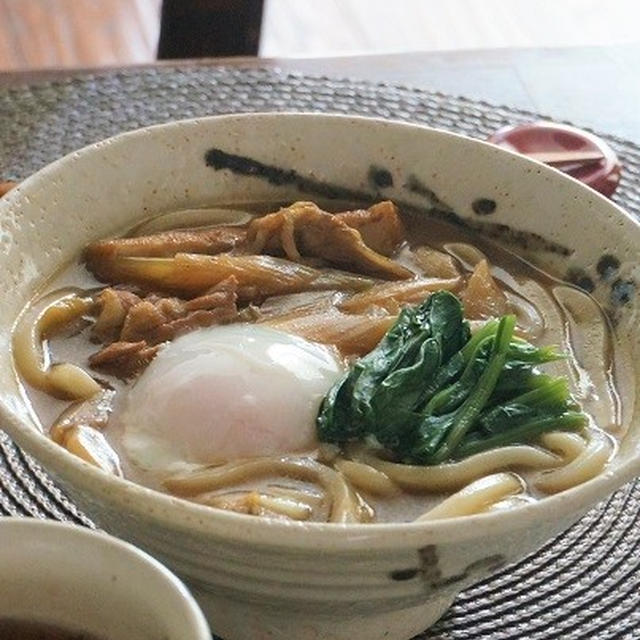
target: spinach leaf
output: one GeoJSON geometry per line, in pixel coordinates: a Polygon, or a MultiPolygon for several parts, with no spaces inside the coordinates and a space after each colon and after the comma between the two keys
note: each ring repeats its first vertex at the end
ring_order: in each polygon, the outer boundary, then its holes
{"type": "Polygon", "coordinates": [[[374,412],[376,424],[394,421],[393,415],[397,411],[410,412],[420,401],[424,392],[424,383],[432,378],[435,372],[440,366],[442,358],[441,340],[436,337],[431,337],[422,342],[418,356],[415,362],[406,367],[393,370],[378,386],[372,396],[370,404],[374,412]]]}
{"type": "Polygon", "coordinates": [[[351,374],[346,374],[331,388],[323,400],[316,421],[316,429],[320,441],[337,443],[360,438],[364,436],[363,424],[351,420],[352,385],[351,374]]]}
{"type": "Polygon", "coordinates": [[[472,336],[463,317],[462,306],[456,295],[441,290],[416,307],[404,309],[395,323],[372,352],[355,363],[351,369],[329,392],[322,403],[317,420],[319,440],[337,443],[372,437],[397,460],[421,464],[435,464],[464,457],[493,447],[531,440],[552,429],[579,429],[586,423],[586,418],[571,397],[567,381],[541,373],[536,367],[564,357],[552,347],[537,347],[513,335],[516,320],[512,315],[488,322],[472,336]]]}
{"type": "Polygon", "coordinates": [[[426,406],[425,413],[435,415],[441,415],[457,409],[466,399],[477,384],[486,367],[494,341],[494,337],[487,337],[479,343],[470,358],[460,378],[455,382],[432,397],[426,406]]]}
{"type": "Polygon", "coordinates": [[[445,290],[435,293],[417,307],[404,309],[396,322],[373,351],[356,362],[351,371],[330,390],[322,404],[317,422],[318,435],[322,441],[341,442],[359,438],[366,434],[379,435],[386,440],[383,434],[402,427],[411,417],[409,413],[423,398],[425,389],[442,362],[443,354],[454,354],[469,340],[470,330],[463,318],[462,307],[457,297],[445,290]]]}
{"type": "Polygon", "coordinates": [[[492,434],[506,431],[521,423],[530,421],[540,416],[548,417],[562,414],[566,409],[570,396],[567,380],[560,378],[554,378],[534,389],[496,406],[483,413],[479,418],[479,422],[485,432],[492,434]]]}

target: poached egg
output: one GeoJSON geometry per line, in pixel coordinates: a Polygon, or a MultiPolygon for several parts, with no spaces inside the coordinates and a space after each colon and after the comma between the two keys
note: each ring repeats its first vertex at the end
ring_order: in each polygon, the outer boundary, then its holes
{"type": "Polygon", "coordinates": [[[190,464],[209,464],[241,458],[299,452],[312,449],[317,445],[315,421],[322,399],[344,371],[344,364],[331,348],[260,325],[237,324],[201,329],[178,338],[162,349],[129,390],[121,416],[123,446],[130,460],[142,469],[152,471],[171,471],[190,464]]]}

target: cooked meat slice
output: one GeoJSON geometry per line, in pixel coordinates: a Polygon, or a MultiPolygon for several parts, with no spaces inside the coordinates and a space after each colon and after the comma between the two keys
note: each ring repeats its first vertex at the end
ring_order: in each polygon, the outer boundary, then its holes
{"type": "Polygon", "coordinates": [[[231,322],[238,316],[234,306],[233,308],[221,306],[213,309],[201,309],[193,311],[182,317],[166,323],[158,327],[151,337],[152,342],[161,342],[173,339],[178,336],[196,329],[208,327],[219,324],[225,324],[231,322]]]}
{"type": "Polygon", "coordinates": [[[130,308],[137,304],[142,300],[136,295],[127,291],[114,289],[109,287],[103,290],[96,298],[96,303],[99,310],[98,316],[92,328],[91,333],[92,339],[99,342],[105,343],[116,339],[120,333],[123,324],[130,308]]]}
{"type": "Polygon", "coordinates": [[[372,279],[344,272],[315,268],[271,256],[253,255],[234,255],[222,254],[215,256],[192,254],[178,254],[172,258],[154,258],[118,257],[109,264],[108,280],[113,282],[132,283],[151,290],[164,291],[186,298],[202,295],[212,287],[233,276],[237,281],[239,299],[247,302],[273,295],[313,290],[334,289],[352,291],[362,291],[375,283],[372,279]]]}
{"type": "Polygon", "coordinates": [[[230,276],[200,296],[184,302],[184,308],[188,311],[194,311],[197,309],[212,309],[237,303],[238,295],[238,281],[234,276],[230,276]]]}
{"type": "Polygon", "coordinates": [[[184,230],[163,232],[152,235],[96,241],[87,246],[84,253],[84,257],[89,269],[99,277],[101,272],[103,263],[108,262],[119,256],[166,257],[185,252],[209,254],[215,254],[231,250],[245,239],[246,231],[243,227],[221,227],[200,230],[184,230]]]}
{"type": "Polygon", "coordinates": [[[386,256],[391,256],[405,240],[405,230],[399,216],[398,208],[390,201],[383,201],[365,209],[348,211],[336,214],[338,219],[359,232],[365,244],[376,252],[386,256]]]}
{"type": "Polygon", "coordinates": [[[144,340],[152,345],[172,338],[190,328],[202,327],[235,319],[237,315],[237,281],[233,278],[228,278],[201,296],[187,301],[176,298],[161,297],[157,294],[150,294],[143,299],[129,292],[110,288],[105,289],[98,295],[96,300],[99,313],[93,332],[94,337],[104,343],[115,341],[133,343],[144,340]]]}
{"type": "Polygon", "coordinates": [[[421,302],[432,293],[439,290],[456,291],[462,286],[462,278],[452,278],[454,279],[420,278],[407,281],[376,284],[366,291],[354,295],[337,305],[341,310],[350,313],[363,313],[373,307],[383,308],[388,312],[397,314],[402,306],[406,304],[421,302]]]}
{"type": "Polygon", "coordinates": [[[96,353],[90,356],[89,361],[91,367],[105,371],[125,380],[135,376],[150,363],[162,345],[149,346],[146,341],[142,340],[137,342],[115,342],[105,347],[96,353]]]}
{"type": "Polygon", "coordinates": [[[138,354],[143,349],[148,347],[146,341],[143,340],[135,342],[118,341],[110,344],[89,357],[89,362],[92,367],[100,367],[120,359],[127,358],[134,354],[138,354]]]}
{"type": "MultiPolygon", "coordinates": [[[[152,302],[144,300],[131,308],[127,314],[120,335],[120,340],[127,344],[135,343],[145,339],[145,336],[151,335],[164,323],[168,321],[168,317],[152,302]]],[[[162,300],[158,304],[162,304],[162,300]]]]}
{"type": "MultiPolygon", "coordinates": [[[[217,226],[212,228],[200,229],[165,231],[149,235],[96,241],[88,245],[85,250],[85,260],[94,273],[99,271],[99,263],[104,260],[110,260],[117,256],[170,257],[178,253],[199,253],[212,255],[229,251],[245,241],[247,231],[244,226],[217,226]]],[[[375,251],[387,256],[391,255],[404,239],[404,230],[395,205],[389,201],[383,201],[369,208],[338,213],[334,215],[347,225],[359,231],[366,245],[375,251]]],[[[10,190],[16,183],[0,183],[0,189],[10,190]]]]}
{"type": "Polygon", "coordinates": [[[151,296],[130,309],[121,332],[120,339],[126,341],[145,340],[152,345],[172,339],[191,330],[229,322],[235,319],[238,313],[236,303],[237,299],[236,290],[237,285],[233,286],[233,279],[229,279],[202,296],[186,301],[175,298],[161,298],[156,300],[151,296]]]}
{"type": "MultiPolygon", "coordinates": [[[[125,379],[132,377],[147,365],[155,355],[157,345],[195,329],[233,321],[238,317],[236,302],[237,281],[233,278],[228,278],[202,296],[187,301],[176,298],[165,298],[155,294],[150,294],[144,299],[136,298],[137,302],[129,307],[119,326],[111,323],[110,328],[115,335],[115,341],[90,357],[89,362],[92,367],[105,370],[125,379]]],[[[111,292],[104,296],[99,296],[97,300],[111,304],[114,298],[111,292]]]]}
{"type": "Polygon", "coordinates": [[[83,255],[88,269],[100,280],[110,282],[117,267],[113,264],[121,257],[164,258],[184,253],[216,255],[236,249],[250,253],[272,253],[276,255],[284,254],[291,259],[318,258],[340,267],[388,279],[410,278],[411,272],[388,258],[404,240],[404,231],[396,206],[386,200],[367,209],[349,211],[333,214],[323,211],[313,203],[298,202],[283,210],[253,220],[247,227],[233,226],[194,230],[169,231],[151,235],[98,241],[87,246],[83,255]]]}
{"type": "Polygon", "coordinates": [[[167,319],[181,317],[185,312],[185,301],[178,298],[174,298],[172,297],[168,298],[155,295],[150,295],[145,298],[145,300],[152,302],[158,311],[167,319]]]}
{"type": "MultiPolygon", "coordinates": [[[[405,279],[412,275],[409,270],[367,246],[358,230],[349,226],[340,215],[335,215],[324,211],[312,202],[297,202],[279,211],[254,220],[248,226],[245,250],[250,253],[266,253],[285,254],[290,260],[297,261],[303,256],[321,258],[336,266],[350,270],[387,279],[405,279]]],[[[371,225],[369,232],[372,237],[377,236],[371,225]]],[[[360,220],[353,214],[353,220],[360,220]]]]}
{"type": "Polygon", "coordinates": [[[212,290],[212,292],[203,295],[183,302],[183,308],[187,311],[193,311],[202,309],[207,310],[230,305],[235,303],[236,299],[236,291],[230,291],[212,290]]]}
{"type": "Polygon", "coordinates": [[[483,258],[475,267],[473,272],[468,281],[467,286],[460,296],[465,310],[465,316],[471,319],[485,319],[501,316],[509,312],[509,304],[505,295],[493,278],[487,260],[483,258]]]}

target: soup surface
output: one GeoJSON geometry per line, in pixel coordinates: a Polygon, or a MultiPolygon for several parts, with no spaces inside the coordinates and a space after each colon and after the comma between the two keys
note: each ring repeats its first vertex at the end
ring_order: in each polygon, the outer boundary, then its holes
{"type": "Polygon", "coordinates": [[[364,209],[332,203],[331,214],[313,203],[259,204],[172,212],[146,220],[120,238],[99,240],[86,247],[78,261],[54,274],[17,321],[13,337],[14,360],[36,420],[61,446],[108,473],[212,507],[265,517],[332,522],[378,522],[441,518],[516,507],[589,480],[609,465],[634,409],[634,381],[628,353],[595,300],[583,291],[536,268],[504,248],[464,229],[414,214],[404,214],[388,201],[364,209]]]}

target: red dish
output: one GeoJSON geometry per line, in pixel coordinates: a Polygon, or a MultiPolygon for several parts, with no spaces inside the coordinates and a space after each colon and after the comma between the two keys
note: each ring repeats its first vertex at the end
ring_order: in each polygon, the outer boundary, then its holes
{"type": "Polygon", "coordinates": [[[537,122],[501,128],[487,140],[501,147],[527,155],[544,153],[569,152],[583,152],[587,155],[591,152],[603,156],[598,160],[578,161],[562,165],[549,163],[606,196],[611,196],[619,183],[621,171],[620,161],[613,150],[606,142],[594,135],[583,130],[566,125],[546,122],[537,122]]]}

